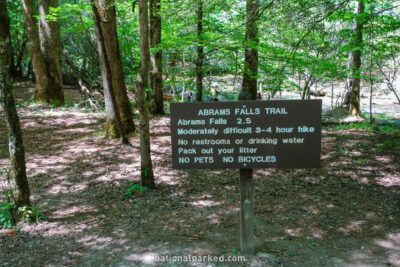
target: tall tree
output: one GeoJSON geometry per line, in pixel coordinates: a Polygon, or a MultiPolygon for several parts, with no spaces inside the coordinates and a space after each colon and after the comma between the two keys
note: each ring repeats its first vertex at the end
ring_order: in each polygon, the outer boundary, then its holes
{"type": "Polygon", "coordinates": [[[350,98],[349,113],[353,116],[360,116],[360,87],[361,77],[360,79],[361,71],[361,63],[363,40],[363,32],[364,20],[363,15],[365,8],[364,0],[357,0],[355,8],[355,16],[356,14],[355,22],[353,27],[353,31],[354,37],[352,37],[352,51],[350,57],[351,62],[350,65],[350,70],[352,77],[351,76],[350,98]]]}
{"type": "Polygon", "coordinates": [[[35,77],[36,82],[35,99],[46,100],[48,84],[47,71],[45,63],[44,58],[41,51],[39,38],[36,21],[34,17],[35,14],[34,9],[34,5],[32,0],[21,0],[25,20],[25,24],[27,35],[28,42],[32,65],[32,69],[35,77]]]}
{"type": "Polygon", "coordinates": [[[112,81],[112,75],[111,66],[108,55],[108,51],[105,47],[104,35],[103,30],[100,23],[100,17],[99,12],[93,0],[91,2],[93,11],[93,15],[94,23],[96,29],[99,47],[100,55],[101,53],[100,59],[101,63],[104,68],[105,78],[103,75],[103,79],[108,86],[108,96],[112,102],[108,104],[112,105],[110,108],[115,116],[116,124],[120,133],[122,137],[122,141],[125,145],[129,143],[125,130],[125,127],[122,125],[120,113],[115,94],[114,85],[112,81]]]}
{"type": "Polygon", "coordinates": [[[197,50],[196,71],[196,99],[199,103],[200,102],[202,101],[203,89],[203,75],[204,53],[204,46],[203,27],[203,0],[198,0],[197,3],[197,50]]]}
{"type": "Polygon", "coordinates": [[[116,12],[114,0],[95,0],[94,5],[97,10],[99,19],[98,27],[95,22],[95,26],[98,51],[102,76],[106,109],[106,136],[113,138],[118,138],[120,134],[114,112],[112,102],[110,91],[110,85],[107,80],[107,75],[111,75],[111,80],[115,95],[122,124],[125,128],[126,133],[130,133],[135,131],[135,127],[131,108],[127,93],[122,67],[116,24],[116,12]],[[100,31],[101,30],[104,40],[105,51],[101,50],[100,31]],[[107,73],[107,69],[105,64],[106,60],[110,63],[110,73],[107,73]],[[108,59],[104,59],[106,55],[108,59]]]}
{"type": "MultiPolygon", "coordinates": [[[[259,0],[247,0],[246,7],[246,29],[244,46],[245,44],[245,56],[243,80],[243,86],[241,94],[239,97],[240,100],[256,100],[257,94],[258,56],[258,38],[257,21],[259,13],[259,0]]],[[[253,236],[254,232],[253,215],[254,217],[253,209],[254,205],[253,200],[254,190],[254,183],[252,178],[253,174],[252,169],[240,169],[241,207],[241,212],[240,216],[241,228],[240,234],[241,238],[241,249],[243,254],[254,254],[254,247],[253,236]]]]}
{"type": "Polygon", "coordinates": [[[245,60],[244,65],[243,86],[242,90],[250,94],[252,100],[256,100],[257,90],[258,61],[258,36],[257,20],[259,13],[259,0],[247,0],[246,11],[246,20],[245,47],[245,60]]]}
{"type": "Polygon", "coordinates": [[[152,164],[150,146],[149,116],[146,98],[146,89],[148,85],[150,62],[149,36],[148,15],[148,7],[147,0],[138,0],[139,10],[139,18],[140,40],[140,66],[137,81],[137,99],[140,116],[140,140],[141,162],[141,184],[150,188],[154,188],[155,186],[152,164]]]}
{"type": "Polygon", "coordinates": [[[46,68],[46,72],[48,81],[47,89],[44,95],[40,91],[36,96],[37,100],[43,101],[57,105],[62,105],[64,101],[61,59],[61,55],[60,26],[59,22],[48,18],[51,9],[58,7],[58,0],[38,0],[38,6],[40,19],[39,20],[39,34],[40,46],[46,68]]]}
{"type": "Polygon", "coordinates": [[[0,100],[5,114],[9,140],[9,148],[12,170],[15,180],[17,192],[16,193],[16,207],[31,206],[30,199],[30,191],[26,173],[24,145],[23,144],[22,133],[13,95],[12,91],[11,79],[10,75],[12,50],[10,34],[10,21],[7,13],[6,0],[0,0],[0,100]]]}
{"type": "Polygon", "coordinates": [[[151,110],[153,114],[164,114],[163,91],[162,65],[162,50],[158,47],[161,42],[162,25],[161,8],[161,0],[150,0],[150,48],[155,48],[155,51],[152,53],[151,58],[152,72],[151,70],[150,77],[151,85],[153,92],[153,104],[151,110]]]}

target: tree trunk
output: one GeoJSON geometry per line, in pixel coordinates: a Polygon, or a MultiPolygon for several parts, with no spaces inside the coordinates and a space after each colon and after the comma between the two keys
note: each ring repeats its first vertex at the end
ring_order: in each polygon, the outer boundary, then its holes
{"type": "MultiPolygon", "coordinates": [[[[258,0],[247,0],[246,7],[246,19],[245,48],[245,56],[243,82],[242,90],[238,100],[257,100],[258,49],[257,28],[256,20],[258,16],[259,2],[258,0]]],[[[240,169],[240,187],[241,195],[240,240],[241,253],[250,255],[254,254],[254,242],[253,240],[254,228],[253,215],[254,217],[253,188],[253,169],[240,169]]]]}
{"type": "Polygon", "coordinates": [[[6,0],[0,0],[0,99],[5,115],[9,141],[9,150],[13,175],[14,175],[16,186],[16,207],[31,206],[30,199],[30,191],[26,173],[24,145],[23,144],[22,133],[13,95],[10,75],[11,61],[11,52],[10,21],[7,13],[6,0]]]}
{"type": "Polygon", "coordinates": [[[112,105],[110,90],[110,86],[107,81],[107,75],[111,75],[112,84],[117,102],[118,109],[120,113],[120,119],[125,129],[126,133],[131,133],[136,130],[134,125],[132,111],[127,94],[127,90],[125,84],[119,47],[116,24],[116,13],[114,0],[95,0],[94,2],[95,6],[98,11],[99,23],[100,27],[95,25],[95,29],[97,38],[97,44],[100,64],[103,81],[104,92],[106,111],[106,136],[113,138],[118,138],[120,135],[112,105]],[[103,34],[105,51],[102,50],[99,36],[100,30],[103,34]],[[105,62],[106,60],[110,63],[110,74],[107,73],[105,62]],[[105,57],[107,54],[107,59],[105,57]]]}
{"type": "Polygon", "coordinates": [[[258,59],[258,38],[257,36],[258,32],[256,20],[258,16],[259,8],[259,0],[247,0],[246,11],[247,15],[246,24],[245,47],[245,60],[244,64],[243,87],[243,94],[250,94],[252,100],[256,100],[257,90],[258,59]]]}
{"type": "Polygon", "coordinates": [[[148,107],[147,107],[145,91],[148,85],[148,79],[150,64],[149,38],[148,17],[148,9],[147,0],[139,0],[139,17],[140,39],[140,49],[141,53],[140,58],[140,66],[137,81],[137,99],[140,116],[140,140],[141,162],[141,184],[150,188],[155,188],[150,149],[149,115],[148,107]]]}
{"type": "Polygon", "coordinates": [[[24,33],[22,37],[22,41],[20,46],[16,54],[13,55],[11,59],[12,60],[11,67],[11,77],[14,78],[22,78],[23,76],[23,68],[22,64],[24,53],[25,55],[26,45],[27,41],[25,33],[24,33]]]}
{"type": "Polygon", "coordinates": [[[353,42],[353,46],[354,50],[352,53],[352,65],[351,69],[352,75],[350,98],[349,112],[351,116],[360,116],[360,84],[361,78],[360,80],[361,70],[361,62],[363,39],[363,27],[364,23],[360,17],[360,16],[365,10],[364,0],[358,0],[355,7],[356,19],[353,29],[355,32],[355,37],[353,42]]]}
{"type": "Polygon", "coordinates": [[[177,66],[176,68],[177,56],[178,51],[177,50],[173,50],[171,53],[170,58],[171,56],[171,76],[172,90],[172,94],[173,98],[175,98],[175,94],[176,78],[177,66]]]}
{"type": "Polygon", "coordinates": [[[39,13],[40,17],[39,22],[39,32],[40,46],[46,67],[48,82],[46,95],[42,95],[40,94],[36,95],[37,100],[57,105],[58,106],[64,104],[64,100],[62,76],[61,56],[60,25],[58,21],[51,21],[46,17],[49,13],[50,9],[58,7],[58,0],[38,0],[39,13]]]}
{"type": "Polygon", "coordinates": [[[46,67],[40,46],[39,38],[36,21],[34,17],[35,14],[32,0],[21,0],[25,20],[25,24],[30,54],[31,58],[33,75],[35,78],[36,83],[35,94],[35,99],[46,99],[48,84],[47,72],[46,67]]]}
{"type": "Polygon", "coordinates": [[[23,78],[23,59],[26,49],[27,39],[25,33],[24,35],[21,47],[16,60],[15,65],[15,77],[23,78]]]}
{"type": "Polygon", "coordinates": [[[122,137],[122,143],[129,144],[129,141],[126,134],[125,129],[122,123],[118,105],[114,89],[114,84],[112,80],[113,79],[111,67],[111,63],[109,60],[108,52],[105,46],[104,32],[103,31],[100,20],[100,13],[96,6],[94,0],[91,0],[91,4],[93,12],[94,23],[96,30],[99,48],[99,52],[103,53],[98,57],[103,59],[102,64],[102,69],[104,68],[105,77],[103,75],[103,79],[108,86],[108,96],[110,100],[110,109],[112,109],[115,119],[116,125],[122,137]]]}
{"type": "Polygon", "coordinates": [[[196,99],[199,103],[200,102],[202,101],[203,89],[203,66],[204,62],[203,31],[203,2],[202,0],[198,0],[197,13],[197,50],[196,71],[196,99]]]}
{"type": "Polygon", "coordinates": [[[157,114],[164,115],[163,90],[162,67],[162,50],[157,47],[161,42],[161,34],[162,24],[160,10],[161,12],[161,0],[150,0],[150,48],[158,48],[153,54],[151,58],[152,68],[150,75],[151,86],[153,91],[153,98],[152,113],[157,114]]]}

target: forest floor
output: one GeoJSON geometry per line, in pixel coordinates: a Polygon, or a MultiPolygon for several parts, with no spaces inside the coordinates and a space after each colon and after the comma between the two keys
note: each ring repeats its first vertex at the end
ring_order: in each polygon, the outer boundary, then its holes
{"type": "MultiPolygon", "coordinates": [[[[27,169],[33,204],[40,209],[41,221],[37,224],[18,223],[19,231],[7,229],[0,230],[0,266],[57,266],[61,265],[86,266],[400,266],[400,158],[396,147],[381,149],[388,136],[379,131],[356,129],[336,129],[335,125],[325,126],[322,132],[322,169],[260,169],[255,171],[255,220],[256,256],[246,258],[246,262],[155,262],[156,256],[226,256],[237,256],[239,249],[239,223],[240,199],[238,170],[174,170],[171,166],[171,154],[169,120],[168,116],[154,117],[151,121],[152,157],[157,189],[134,193],[130,196],[125,194],[131,183],[139,185],[139,134],[130,135],[131,147],[122,145],[119,140],[108,140],[103,137],[104,113],[67,108],[50,108],[21,104],[18,108],[25,141],[27,169]]],[[[7,133],[0,110],[0,168],[9,167],[7,133]]],[[[27,88],[16,88],[19,101],[25,100],[27,88]]],[[[66,90],[67,97],[74,97],[74,91],[66,90]]]]}

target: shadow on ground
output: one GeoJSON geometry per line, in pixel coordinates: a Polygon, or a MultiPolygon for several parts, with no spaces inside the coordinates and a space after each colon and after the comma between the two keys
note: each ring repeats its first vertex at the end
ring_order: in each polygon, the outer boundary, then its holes
{"type": "MultiPolygon", "coordinates": [[[[348,130],[335,131],[331,128],[324,128],[322,144],[322,169],[280,170],[262,169],[255,171],[255,231],[257,255],[241,263],[223,262],[156,262],[157,257],[179,255],[236,257],[239,250],[239,175],[237,170],[200,170],[180,171],[172,169],[168,117],[159,117],[152,120],[152,139],[153,159],[157,190],[137,192],[128,197],[125,193],[130,183],[139,184],[139,142],[137,134],[129,138],[134,147],[122,146],[118,140],[106,140],[101,136],[104,120],[100,113],[77,113],[58,110],[45,114],[22,108],[20,112],[27,153],[27,166],[33,201],[40,208],[43,219],[38,225],[19,224],[22,232],[12,236],[8,230],[0,231],[0,265],[62,265],[161,266],[400,266],[400,250],[399,201],[400,169],[399,160],[388,151],[377,152],[378,139],[374,131],[348,130]]],[[[4,124],[0,124],[0,167],[8,166],[7,139],[4,124]]]]}

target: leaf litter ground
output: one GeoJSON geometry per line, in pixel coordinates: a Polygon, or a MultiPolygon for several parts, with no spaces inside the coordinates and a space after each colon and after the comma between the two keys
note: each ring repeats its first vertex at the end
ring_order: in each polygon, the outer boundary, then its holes
{"type": "MultiPolygon", "coordinates": [[[[334,130],[332,126],[324,127],[322,142],[322,169],[296,169],[282,170],[262,169],[255,171],[255,221],[256,255],[241,263],[225,262],[155,262],[155,256],[189,255],[194,256],[236,256],[239,249],[239,170],[172,170],[171,165],[169,118],[165,116],[152,118],[151,123],[152,156],[157,189],[125,195],[126,189],[132,184],[139,184],[139,135],[130,136],[131,147],[122,145],[116,140],[103,139],[104,113],[81,110],[43,108],[33,105],[20,105],[19,110],[26,151],[27,168],[33,203],[41,210],[42,220],[36,225],[21,223],[17,226],[21,231],[17,233],[7,229],[0,230],[0,265],[9,266],[29,265],[34,266],[82,265],[87,266],[400,266],[400,209],[399,204],[400,164],[398,155],[392,150],[379,150],[379,145],[384,141],[378,132],[361,130],[334,130]]],[[[0,123],[0,168],[9,167],[6,125],[0,123]]],[[[73,90],[66,90],[66,94],[74,95],[73,90]]]]}

